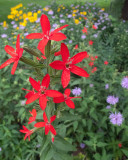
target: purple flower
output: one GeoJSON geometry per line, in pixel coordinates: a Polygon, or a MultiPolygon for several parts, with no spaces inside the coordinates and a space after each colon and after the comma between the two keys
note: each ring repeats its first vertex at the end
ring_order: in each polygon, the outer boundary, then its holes
{"type": "Polygon", "coordinates": [[[73,16],[70,14],[66,17],[71,18],[73,16]]]}
{"type": "Polygon", "coordinates": [[[114,112],[116,113],[111,113],[109,117],[110,121],[112,124],[120,126],[122,123],[124,119],[121,113],[120,112],[118,113],[114,112]]]}
{"type": "Polygon", "coordinates": [[[20,46],[24,45],[24,42],[22,42],[21,41],[20,46]]]}
{"type": "Polygon", "coordinates": [[[75,29],[72,28],[69,30],[73,31],[75,29]]]}
{"type": "Polygon", "coordinates": [[[48,12],[49,15],[53,15],[55,13],[51,10],[49,11],[48,12]]]}
{"type": "Polygon", "coordinates": [[[25,35],[23,36],[26,36],[30,33],[27,32],[23,34],[25,35]]]}
{"type": "Polygon", "coordinates": [[[85,148],[85,144],[83,143],[81,143],[80,146],[80,148],[84,149],[85,148]]]}
{"type": "Polygon", "coordinates": [[[94,85],[92,84],[88,85],[92,88],[94,85]]]}
{"type": "Polygon", "coordinates": [[[7,36],[7,34],[2,34],[1,36],[2,38],[6,38],[7,36]]]}
{"type": "Polygon", "coordinates": [[[121,85],[122,87],[128,89],[128,77],[124,77],[122,80],[121,85]]]}
{"type": "Polygon", "coordinates": [[[60,23],[65,23],[65,21],[66,20],[62,19],[61,18],[60,23]]]}
{"type": "Polygon", "coordinates": [[[0,151],[2,151],[2,148],[0,146],[0,151]]]}
{"type": "Polygon", "coordinates": [[[56,22],[54,25],[53,23],[53,28],[56,28],[57,26],[56,22]]]}
{"type": "Polygon", "coordinates": [[[52,16],[52,19],[55,19],[55,16],[52,16]]]}
{"type": "Polygon", "coordinates": [[[40,18],[39,17],[36,21],[36,23],[39,23],[40,22],[40,18]]]}
{"type": "Polygon", "coordinates": [[[107,107],[106,105],[106,109],[111,109],[111,106],[109,104],[107,107]]]}
{"type": "Polygon", "coordinates": [[[17,24],[13,25],[13,28],[16,28],[17,26],[17,24]]]}
{"type": "Polygon", "coordinates": [[[60,17],[63,17],[63,14],[60,14],[60,17]]]}
{"type": "Polygon", "coordinates": [[[93,37],[97,38],[98,36],[98,34],[94,34],[93,37]]]}
{"type": "Polygon", "coordinates": [[[84,39],[87,37],[84,35],[82,35],[81,38],[84,39]]]}
{"type": "Polygon", "coordinates": [[[21,30],[26,29],[24,28],[26,27],[21,25],[19,28],[19,29],[23,29],[21,30]]]}
{"type": "Polygon", "coordinates": [[[15,21],[11,21],[12,26],[14,23],[15,25],[15,21]]]}
{"type": "Polygon", "coordinates": [[[72,90],[72,94],[76,96],[79,96],[80,95],[82,91],[81,92],[81,88],[77,87],[76,87],[72,90]]]}
{"type": "Polygon", "coordinates": [[[109,95],[111,96],[108,96],[106,102],[107,100],[107,103],[114,105],[117,103],[118,103],[119,99],[118,97],[113,96],[109,95]]]}
{"type": "Polygon", "coordinates": [[[105,87],[105,89],[108,89],[109,88],[109,84],[106,84],[105,87]]]}
{"type": "Polygon", "coordinates": [[[69,40],[69,43],[72,43],[72,40],[69,40]]]}

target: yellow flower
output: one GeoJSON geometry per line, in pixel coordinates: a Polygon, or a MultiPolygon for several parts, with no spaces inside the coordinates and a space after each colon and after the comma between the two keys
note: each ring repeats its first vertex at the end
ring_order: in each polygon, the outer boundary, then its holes
{"type": "Polygon", "coordinates": [[[15,44],[17,42],[12,42],[12,44],[15,44]]]}
{"type": "Polygon", "coordinates": [[[105,8],[101,8],[101,10],[105,11],[105,8]]]}
{"type": "Polygon", "coordinates": [[[32,16],[32,12],[28,12],[27,14],[29,17],[32,16]]]}
{"type": "Polygon", "coordinates": [[[19,19],[22,19],[22,16],[20,16],[19,19]]]}
{"type": "Polygon", "coordinates": [[[87,15],[87,11],[86,13],[84,10],[83,15],[87,15]]]}
{"type": "Polygon", "coordinates": [[[19,30],[19,27],[15,28],[18,30],[19,30]]]}
{"type": "Polygon", "coordinates": [[[7,24],[5,20],[3,23],[3,27],[7,27],[7,24]]]}
{"type": "Polygon", "coordinates": [[[59,11],[62,9],[58,8],[57,12],[61,12],[59,11]]]}
{"type": "Polygon", "coordinates": [[[79,21],[80,20],[83,18],[79,17],[79,21]]]}
{"type": "Polygon", "coordinates": [[[24,39],[23,35],[22,38],[23,39],[24,39]]]}
{"type": "Polygon", "coordinates": [[[78,19],[74,19],[75,23],[75,24],[79,24],[79,20],[78,19]]]}
{"type": "Polygon", "coordinates": [[[15,18],[15,21],[18,21],[18,18],[15,18]]]}
{"type": "Polygon", "coordinates": [[[19,17],[21,15],[18,14],[15,16],[19,17]]]}
{"type": "Polygon", "coordinates": [[[83,12],[80,12],[81,15],[83,15],[83,12]]]}
{"type": "Polygon", "coordinates": [[[75,15],[77,14],[72,14],[73,17],[77,16],[75,15]]]}
{"type": "Polygon", "coordinates": [[[64,9],[65,9],[65,7],[61,8],[64,9]]]}
{"type": "Polygon", "coordinates": [[[72,7],[72,9],[75,9],[75,7],[72,7]]]}
{"type": "Polygon", "coordinates": [[[21,10],[20,9],[19,14],[22,14],[24,12],[21,10]]]}
{"type": "Polygon", "coordinates": [[[13,36],[13,38],[16,38],[16,36],[13,36]]]}
{"type": "Polygon", "coordinates": [[[13,15],[8,15],[8,19],[13,19],[14,18],[13,15]]]}
{"type": "Polygon", "coordinates": [[[45,11],[48,11],[49,9],[50,8],[46,7],[42,9],[45,11]]]}
{"type": "Polygon", "coordinates": [[[42,12],[39,10],[36,12],[39,14],[42,12]]]}

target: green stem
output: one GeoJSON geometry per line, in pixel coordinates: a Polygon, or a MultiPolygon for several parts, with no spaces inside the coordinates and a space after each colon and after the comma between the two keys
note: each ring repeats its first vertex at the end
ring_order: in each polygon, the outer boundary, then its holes
{"type": "Polygon", "coordinates": [[[42,68],[45,66],[41,64],[41,65],[37,63],[36,63],[30,59],[27,58],[22,56],[20,59],[20,61],[24,62],[24,63],[29,65],[33,67],[42,68]]]}
{"type": "Polygon", "coordinates": [[[31,48],[27,46],[24,46],[23,49],[30,54],[31,54],[37,57],[41,58],[41,55],[39,53],[38,54],[36,50],[31,48]]]}

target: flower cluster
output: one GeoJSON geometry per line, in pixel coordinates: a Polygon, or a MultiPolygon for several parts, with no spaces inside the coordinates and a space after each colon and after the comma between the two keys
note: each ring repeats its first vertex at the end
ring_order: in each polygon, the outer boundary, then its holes
{"type": "Polygon", "coordinates": [[[112,95],[110,95],[109,97],[108,95],[106,102],[107,100],[107,103],[114,105],[117,103],[118,103],[119,99],[119,98],[112,95]]]}
{"type": "Polygon", "coordinates": [[[120,112],[118,113],[114,112],[116,113],[111,113],[109,117],[110,119],[110,121],[112,124],[120,126],[122,123],[124,119],[121,113],[120,112]]]}
{"type": "MultiPolygon", "coordinates": [[[[51,68],[58,70],[62,70],[61,80],[62,88],[66,88],[63,94],[60,92],[56,90],[51,89],[50,82],[50,74],[48,69],[46,74],[43,78],[41,82],[36,80],[31,77],[29,77],[29,81],[32,87],[32,90],[24,89],[25,88],[22,89],[28,91],[28,92],[25,96],[26,100],[27,98],[26,104],[29,104],[33,102],[38,99],[39,99],[39,104],[40,108],[43,112],[43,122],[36,122],[37,113],[36,109],[34,109],[30,112],[31,116],[29,119],[28,125],[34,122],[34,128],[29,130],[26,126],[22,126],[24,128],[19,131],[26,134],[25,135],[24,139],[28,138],[30,141],[30,135],[35,132],[38,128],[45,128],[45,135],[47,135],[51,130],[51,137],[53,142],[54,140],[54,136],[56,135],[56,131],[52,124],[51,123],[56,119],[56,115],[51,115],[50,122],[48,119],[46,113],[47,102],[50,101],[50,102],[59,103],[65,102],[66,105],[70,108],[74,109],[75,105],[72,99],[77,98],[82,98],[80,97],[70,97],[71,90],[65,87],[67,87],[70,81],[70,72],[83,77],[89,77],[89,75],[84,69],[77,66],[76,65],[76,64],[81,62],[87,55],[86,51],[78,53],[72,57],[70,57],[69,51],[67,47],[64,43],[61,43],[61,48],[59,52],[55,53],[56,57],[57,56],[61,55],[62,61],[58,60],[49,63],[50,51],[50,50],[47,51],[46,47],[50,47],[51,43],[51,40],[58,41],[60,41],[66,39],[66,37],[63,33],[59,32],[64,28],[68,26],[69,25],[65,25],[50,32],[50,23],[48,17],[44,14],[41,15],[40,21],[42,32],[40,33],[32,33],[27,35],[26,38],[29,39],[40,39],[40,40],[37,47],[37,49],[41,50],[42,56],[38,56],[43,58],[46,62],[47,66],[47,68],[51,68]]],[[[15,49],[8,45],[5,46],[5,51],[12,57],[0,66],[0,70],[1,69],[5,67],[11,63],[14,63],[11,73],[12,74],[14,74],[16,70],[19,60],[20,60],[30,65],[35,66],[33,67],[40,65],[22,56],[23,52],[23,48],[20,48],[20,35],[18,35],[16,45],[16,49],[15,49]]],[[[78,90],[76,95],[76,90],[75,92],[75,96],[80,95],[81,91],[82,90],[78,90]]],[[[33,52],[30,54],[38,55],[38,53],[33,53],[33,52]]]]}

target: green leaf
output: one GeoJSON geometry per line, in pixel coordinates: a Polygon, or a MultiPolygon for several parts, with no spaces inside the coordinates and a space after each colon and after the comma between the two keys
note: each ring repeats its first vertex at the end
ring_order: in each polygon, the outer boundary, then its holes
{"type": "Polygon", "coordinates": [[[121,150],[128,158],[128,150],[124,149],[121,149],[121,150]]]}
{"type": "Polygon", "coordinates": [[[73,126],[74,132],[75,132],[78,126],[78,121],[74,121],[76,122],[73,122],[73,126]]]}
{"type": "Polygon", "coordinates": [[[99,147],[104,147],[108,145],[107,143],[102,142],[98,142],[97,145],[99,147]]]}

